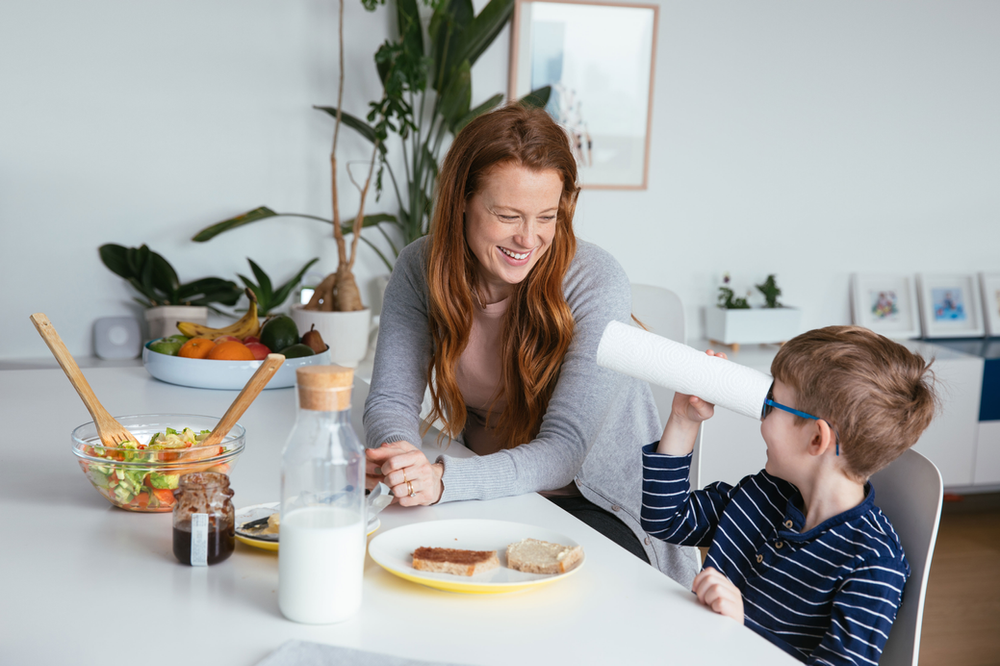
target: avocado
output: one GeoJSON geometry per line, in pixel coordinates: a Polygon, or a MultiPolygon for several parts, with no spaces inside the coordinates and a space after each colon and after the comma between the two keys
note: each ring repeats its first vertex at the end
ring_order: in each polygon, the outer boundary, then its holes
{"type": "Polygon", "coordinates": [[[281,350],[279,353],[283,355],[287,358],[297,358],[315,355],[315,351],[307,345],[299,343],[296,343],[281,350]]]}
{"type": "Polygon", "coordinates": [[[278,352],[299,342],[297,326],[291,318],[285,315],[279,315],[266,321],[259,333],[260,342],[266,346],[273,352],[278,352]]]}

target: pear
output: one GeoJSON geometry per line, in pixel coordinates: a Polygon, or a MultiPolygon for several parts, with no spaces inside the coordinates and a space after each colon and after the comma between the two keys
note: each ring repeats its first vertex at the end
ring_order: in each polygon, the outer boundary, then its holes
{"type": "Polygon", "coordinates": [[[303,334],[301,340],[301,344],[307,345],[309,347],[317,354],[326,350],[327,346],[319,332],[315,330],[315,324],[313,324],[310,329],[310,330],[303,334]]]}

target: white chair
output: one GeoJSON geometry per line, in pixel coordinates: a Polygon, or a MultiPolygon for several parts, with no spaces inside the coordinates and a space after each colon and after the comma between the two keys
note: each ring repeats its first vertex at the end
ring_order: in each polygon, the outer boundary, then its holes
{"type": "MultiPolygon", "coordinates": [[[[685,343],[685,320],[683,303],[677,294],[665,288],[633,283],[631,289],[633,315],[652,333],[677,342],[685,343]]],[[[650,384],[661,422],[665,423],[670,414],[674,391],[652,384],[650,384]]],[[[691,487],[696,490],[701,487],[700,478],[700,458],[702,434],[699,430],[699,435],[694,448],[690,475],[691,487]]]]}
{"type": "Polygon", "coordinates": [[[928,577],[941,514],[943,491],[942,478],[936,466],[919,452],[909,449],[887,467],[872,476],[871,482],[875,490],[875,502],[890,520],[900,539],[911,569],[911,575],[906,584],[903,600],[879,663],[883,666],[916,666],[918,662],[923,611],[928,577]]]}

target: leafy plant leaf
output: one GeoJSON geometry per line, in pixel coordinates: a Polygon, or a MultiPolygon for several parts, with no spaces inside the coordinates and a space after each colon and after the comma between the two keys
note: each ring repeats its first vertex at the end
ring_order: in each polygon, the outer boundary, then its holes
{"type": "Polygon", "coordinates": [[[228,219],[205,228],[197,233],[192,239],[194,242],[204,242],[209,240],[219,234],[266,218],[277,216],[278,214],[266,206],[262,206],[241,215],[228,219]]]}
{"type": "Polygon", "coordinates": [[[452,72],[460,61],[456,60],[459,37],[464,32],[475,17],[474,9],[471,0],[449,0],[436,7],[429,26],[428,33],[431,40],[432,72],[435,90],[440,94],[447,86],[452,72]]]}
{"type": "Polygon", "coordinates": [[[177,274],[169,262],[159,254],[150,250],[148,261],[151,268],[151,277],[153,288],[158,290],[163,293],[173,296],[176,292],[180,283],[179,279],[177,274]]]}
{"type": "Polygon", "coordinates": [[[439,171],[439,167],[435,155],[424,145],[424,159],[425,163],[430,170],[432,175],[432,180],[436,181],[439,171]]]}
{"type": "Polygon", "coordinates": [[[226,305],[235,305],[243,291],[234,282],[216,277],[207,277],[181,285],[176,291],[177,303],[189,303],[203,306],[209,302],[216,302],[226,305]]]}
{"type": "MultiPolygon", "coordinates": [[[[381,224],[387,222],[397,225],[399,224],[397,217],[391,214],[385,213],[379,213],[364,216],[362,222],[362,229],[367,228],[376,227],[381,224]]],[[[341,228],[342,232],[345,237],[353,233],[353,223],[356,216],[352,216],[348,221],[343,223],[341,228]]],[[[333,223],[328,221],[331,225],[333,223]]]]}
{"type": "MultiPolygon", "coordinates": [[[[248,261],[255,276],[257,278],[260,289],[264,296],[264,300],[270,301],[273,294],[272,284],[268,275],[253,260],[248,258],[248,261]]],[[[260,294],[257,295],[260,301],[260,294]]]]}
{"type": "Polygon", "coordinates": [[[454,132],[454,127],[469,111],[471,100],[471,67],[468,61],[463,61],[449,83],[440,100],[439,112],[450,130],[454,132]]]}
{"type": "Polygon", "coordinates": [[[297,286],[308,269],[320,259],[316,257],[306,263],[300,271],[276,290],[272,290],[272,282],[266,273],[252,260],[247,258],[259,283],[255,283],[249,278],[241,274],[237,274],[241,280],[253,293],[256,298],[258,305],[259,314],[266,315],[282,305],[296,285],[297,286]]]}
{"type": "Polygon", "coordinates": [[[293,289],[301,282],[303,277],[308,269],[319,260],[319,256],[306,263],[298,273],[285,283],[279,287],[277,291],[273,293],[273,301],[276,307],[280,306],[288,297],[293,289]]]}
{"type": "Polygon", "coordinates": [[[146,290],[151,293],[155,293],[152,280],[153,268],[152,263],[149,259],[150,252],[147,246],[143,245],[137,250],[136,257],[136,262],[139,267],[138,279],[146,290]]]}
{"type": "MultiPolygon", "coordinates": [[[[377,140],[375,129],[364,121],[349,113],[342,111],[341,116],[341,120],[343,124],[355,130],[371,143],[375,144],[377,140]]],[[[337,108],[329,106],[314,106],[315,109],[323,111],[335,118],[337,113],[337,108]]],[[[380,145],[380,152],[385,152],[385,147],[380,145]]]]}
{"type": "Polygon", "coordinates": [[[520,99],[518,103],[527,107],[536,108],[545,108],[551,95],[551,86],[545,86],[530,92],[520,99]]]}
{"type": "Polygon", "coordinates": [[[475,63],[478,58],[492,43],[509,20],[513,12],[514,0],[491,0],[475,18],[464,32],[455,58],[459,63],[467,59],[471,65],[475,63]]]}
{"type": "Polygon", "coordinates": [[[242,292],[234,282],[215,277],[204,278],[182,285],[175,270],[163,256],[151,250],[145,245],[135,248],[127,248],[114,244],[106,244],[99,247],[99,253],[106,266],[116,274],[126,279],[130,285],[147,300],[134,299],[146,307],[173,304],[189,304],[208,305],[212,303],[235,304],[242,292]]]}
{"type": "Polygon", "coordinates": [[[134,276],[134,272],[130,266],[128,260],[128,249],[123,246],[109,243],[99,246],[99,255],[102,262],[107,268],[120,277],[127,279],[134,276]]]}
{"type": "Polygon", "coordinates": [[[141,275],[143,265],[144,265],[140,249],[142,248],[127,248],[126,258],[131,275],[137,277],[141,275]]]}
{"type": "Polygon", "coordinates": [[[493,109],[501,103],[504,97],[502,93],[498,93],[470,111],[454,125],[452,132],[456,134],[464,128],[467,124],[480,115],[493,109]]]}
{"type": "Polygon", "coordinates": [[[153,292],[145,287],[136,277],[131,277],[126,279],[134,289],[147,298],[146,306],[149,307],[159,304],[157,295],[153,292]]]}
{"type": "Polygon", "coordinates": [[[405,50],[414,54],[420,54],[424,52],[422,28],[416,0],[397,0],[397,25],[405,50]]]}
{"type": "Polygon", "coordinates": [[[237,275],[247,288],[251,290],[254,294],[258,305],[258,314],[263,315],[268,314],[271,306],[270,302],[266,299],[260,287],[249,278],[239,273],[237,275]]]}

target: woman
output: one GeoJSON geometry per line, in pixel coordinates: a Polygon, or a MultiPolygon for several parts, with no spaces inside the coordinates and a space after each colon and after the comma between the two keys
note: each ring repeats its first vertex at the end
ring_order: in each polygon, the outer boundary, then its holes
{"type": "Polygon", "coordinates": [[[442,166],[431,234],[401,251],[385,293],[371,389],[365,408],[369,485],[384,479],[404,507],[447,501],[496,498],[537,491],[683,584],[689,584],[698,568],[692,552],[648,539],[639,525],[641,478],[639,446],[658,440],[661,430],[651,391],[645,383],[596,366],[596,350],[605,327],[611,320],[630,320],[630,286],[624,271],[610,255],[593,245],[577,241],[571,225],[578,193],[576,164],[566,134],[544,111],[512,105],[474,119],[456,138],[442,166]],[[440,419],[450,437],[462,436],[477,458],[441,456],[432,464],[419,449],[421,404],[428,384],[433,402],[429,421],[440,419]]]}

